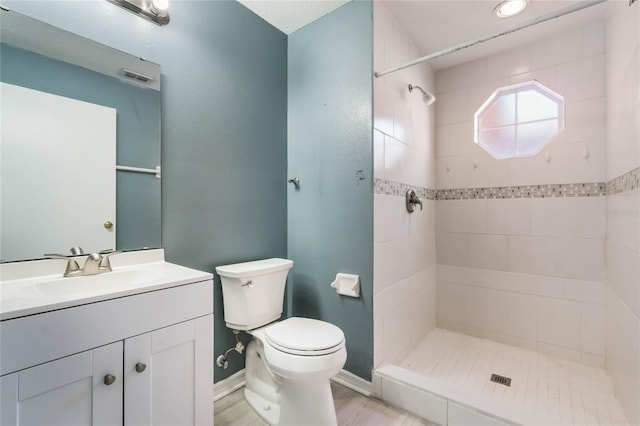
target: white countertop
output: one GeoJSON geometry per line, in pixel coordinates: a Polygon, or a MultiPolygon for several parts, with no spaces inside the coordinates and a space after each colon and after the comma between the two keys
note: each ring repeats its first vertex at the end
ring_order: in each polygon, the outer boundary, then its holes
{"type": "MultiPolygon", "coordinates": [[[[122,297],[196,282],[212,280],[213,274],[165,262],[163,249],[156,249],[120,253],[110,258],[113,271],[88,277],[77,277],[63,278],[66,262],[59,260],[40,260],[0,264],[0,320],[7,320],[29,315],[122,297]],[[74,284],[74,282],[65,280],[84,280],[80,283],[88,288],[68,294],[44,294],[38,290],[38,283],[49,282],[74,284]],[[115,289],[112,285],[106,288],[100,288],[100,280],[110,279],[123,276],[122,284],[118,284],[115,289]],[[133,276],[138,272],[147,278],[140,282],[134,279],[126,279],[133,276]]],[[[78,256],[79,261],[85,256],[78,256]]]]}

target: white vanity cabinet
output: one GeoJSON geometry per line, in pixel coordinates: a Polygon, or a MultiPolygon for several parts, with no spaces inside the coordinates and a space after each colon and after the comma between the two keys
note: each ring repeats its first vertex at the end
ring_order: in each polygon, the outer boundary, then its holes
{"type": "Polygon", "coordinates": [[[211,315],[124,340],[124,379],[125,387],[124,410],[124,425],[213,425],[212,370],[213,366],[212,353],[213,319],[211,315]]]}
{"type": "Polygon", "coordinates": [[[84,425],[115,425],[122,424],[122,402],[123,392],[122,369],[122,341],[63,358],[0,377],[0,425],[49,425],[53,426],[84,425]],[[109,386],[103,383],[108,374],[116,380],[109,386]]]}
{"type": "Polygon", "coordinates": [[[191,276],[163,286],[155,286],[142,292],[4,320],[0,321],[0,426],[19,425],[213,425],[213,285],[210,274],[172,265],[169,269],[191,271],[191,276]]]}

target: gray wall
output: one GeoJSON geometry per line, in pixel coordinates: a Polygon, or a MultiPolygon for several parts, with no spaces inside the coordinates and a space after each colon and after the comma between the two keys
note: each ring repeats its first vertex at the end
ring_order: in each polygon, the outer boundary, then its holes
{"type": "MultiPolygon", "coordinates": [[[[0,43],[0,80],[7,83],[110,107],[117,109],[117,164],[154,169],[160,163],[160,132],[161,94],[157,91],[134,86],[112,77],[0,43]]],[[[161,246],[161,182],[153,175],[118,171],[116,175],[116,249],[123,250],[161,246]]],[[[95,250],[115,247],[92,247],[95,250]]]]}
{"type": "Polygon", "coordinates": [[[334,323],[345,332],[348,356],[345,369],[370,381],[373,358],[373,198],[372,165],[372,5],[370,1],[353,1],[290,35],[288,50],[288,169],[290,177],[297,176],[302,183],[298,191],[290,184],[288,195],[288,255],[295,263],[289,275],[288,300],[290,314],[315,318],[334,323]],[[359,299],[340,296],[329,286],[338,272],[360,274],[362,293],[359,299]],[[355,174],[361,169],[367,180],[358,181],[355,174]]]}
{"type": "MultiPolygon", "coordinates": [[[[286,132],[287,86],[287,37],[235,1],[179,1],[170,4],[171,22],[167,27],[159,27],[104,1],[85,2],[50,0],[46,1],[4,1],[3,6],[160,64],[162,68],[162,243],[169,261],[211,272],[217,265],[253,259],[287,255],[286,192],[287,136],[286,132]]],[[[233,334],[224,326],[219,280],[216,276],[215,291],[215,353],[219,354],[233,344],[233,334]]],[[[231,355],[229,370],[215,369],[215,380],[219,380],[244,367],[241,357],[231,355]]]]}

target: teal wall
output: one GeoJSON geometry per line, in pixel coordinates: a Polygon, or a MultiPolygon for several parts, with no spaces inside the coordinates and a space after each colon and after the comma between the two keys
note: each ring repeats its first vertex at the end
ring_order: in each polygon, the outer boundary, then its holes
{"type": "MultiPolygon", "coordinates": [[[[164,28],[151,24],[105,1],[3,1],[3,6],[157,63],[162,66],[162,243],[169,261],[211,272],[217,265],[269,257],[291,257],[295,262],[288,285],[287,314],[315,317],[338,324],[346,333],[348,356],[346,369],[366,379],[370,379],[373,357],[372,280],[373,276],[372,93],[372,6],[370,1],[353,1],[287,37],[235,1],[178,1],[171,3],[171,23],[164,28]],[[361,275],[362,295],[358,300],[339,296],[328,286],[338,271],[361,275]],[[285,182],[288,176],[299,176],[302,184],[299,192],[285,182]],[[363,170],[366,180],[359,182],[356,178],[356,171],[363,170]]],[[[216,355],[233,345],[233,334],[224,326],[220,283],[216,276],[214,294],[216,355]]],[[[242,357],[231,355],[229,370],[214,369],[216,382],[243,368],[242,357]]]]}
{"type": "Polygon", "coordinates": [[[370,381],[373,362],[373,231],[372,132],[372,58],[373,52],[372,3],[368,1],[352,1],[289,36],[288,53],[288,169],[290,177],[297,176],[300,180],[299,191],[290,185],[288,195],[288,255],[295,263],[289,275],[288,298],[290,314],[315,318],[334,323],[345,332],[348,356],[345,369],[370,381]],[[330,285],[338,272],[358,274],[361,280],[361,297],[357,299],[338,295],[330,285]],[[356,177],[357,170],[362,170],[367,180],[359,181],[356,177]]]}
{"type": "MultiPolygon", "coordinates": [[[[162,68],[162,241],[168,261],[212,272],[217,265],[254,259],[287,255],[286,199],[287,139],[287,37],[235,1],[174,1],[170,5],[171,24],[159,27],[105,1],[50,1],[3,1],[3,5],[16,11],[160,64],[162,68]]],[[[219,354],[232,345],[233,335],[224,324],[219,280],[216,276],[214,301],[215,317],[215,353],[219,354]]],[[[229,370],[215,369],[215,381],[220,380],[243,367],[242,357],[231,355],[229,370]]]]}
{"type": "MultiPolygon", "coordinates": [[[[131,85],[116,78],[0,43],[0,80],[8,83],[117,109],[117,164],[154,169],[161,162],[160,143],[161,94],[157,91],[131,85]]],[[[153,175],[119,171],[116,175],[116,249],[123,250],[161,246],[161,181],[153,175]]],[[[109,249],[115,247],[85,247],[85,249],[109,249]]],[[[60,247],[61,252],[67,248],[60,247]]]]}

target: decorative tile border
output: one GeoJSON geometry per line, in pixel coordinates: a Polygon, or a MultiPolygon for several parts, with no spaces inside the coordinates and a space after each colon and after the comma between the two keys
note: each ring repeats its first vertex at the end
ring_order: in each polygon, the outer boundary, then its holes
{"type": "Polygon", "coordinates": [[[415,191],[417,196],[423,199],[432,200],[436,200],[436,190],[434,189],[419,187],[398,182],[379,179],[374,179],[374,193],[380,195],[387,195],[404,196],[407,191],[411,189],[415,191]]]}
{"type": "Polygon", "coordinates": [[[437,190],[409,185],[397,182],[378,179],[375,179],[374,189],[376,194],[387,195],[404,196],[407,190],[413,189],[420,198],[433,200],[491,199],[524,198],[582,197],[594,197],[607,195],[607,184],[603,182],[591,183],[561,184],[517,186],[502,187],[443,189],[437,190]]]}
{"type": "Polygon", "coordinates": [[[632,191],[636,189],[640,188],[640,167],[615,178],[607,182],[607,194],[609,195],[618,194],[624,192],[632,191]]]}
{"type": "Polygon", "coordinates": [[[579,197],[592,197],[605,196],[607,185],[603,182],[596,183],[556,184],[500,187],[482,188],[469,188],[437,190],[437,200],[485,199],[529,198],[579,197]]]}
{"type": "Polygon", "coordinates": [[[596,197],[617,194],[635,190],[640,188],[640,167],[606,182],[555,184],[477,188],[433,189],[414,186],[387,180],[375,179],[374,188],[375,194],[387,195],[404,196],[407,190],[413,189],[420,198],[431,200],[495,199],[520,198],[546,198],[569,197],[596,197]]]}

